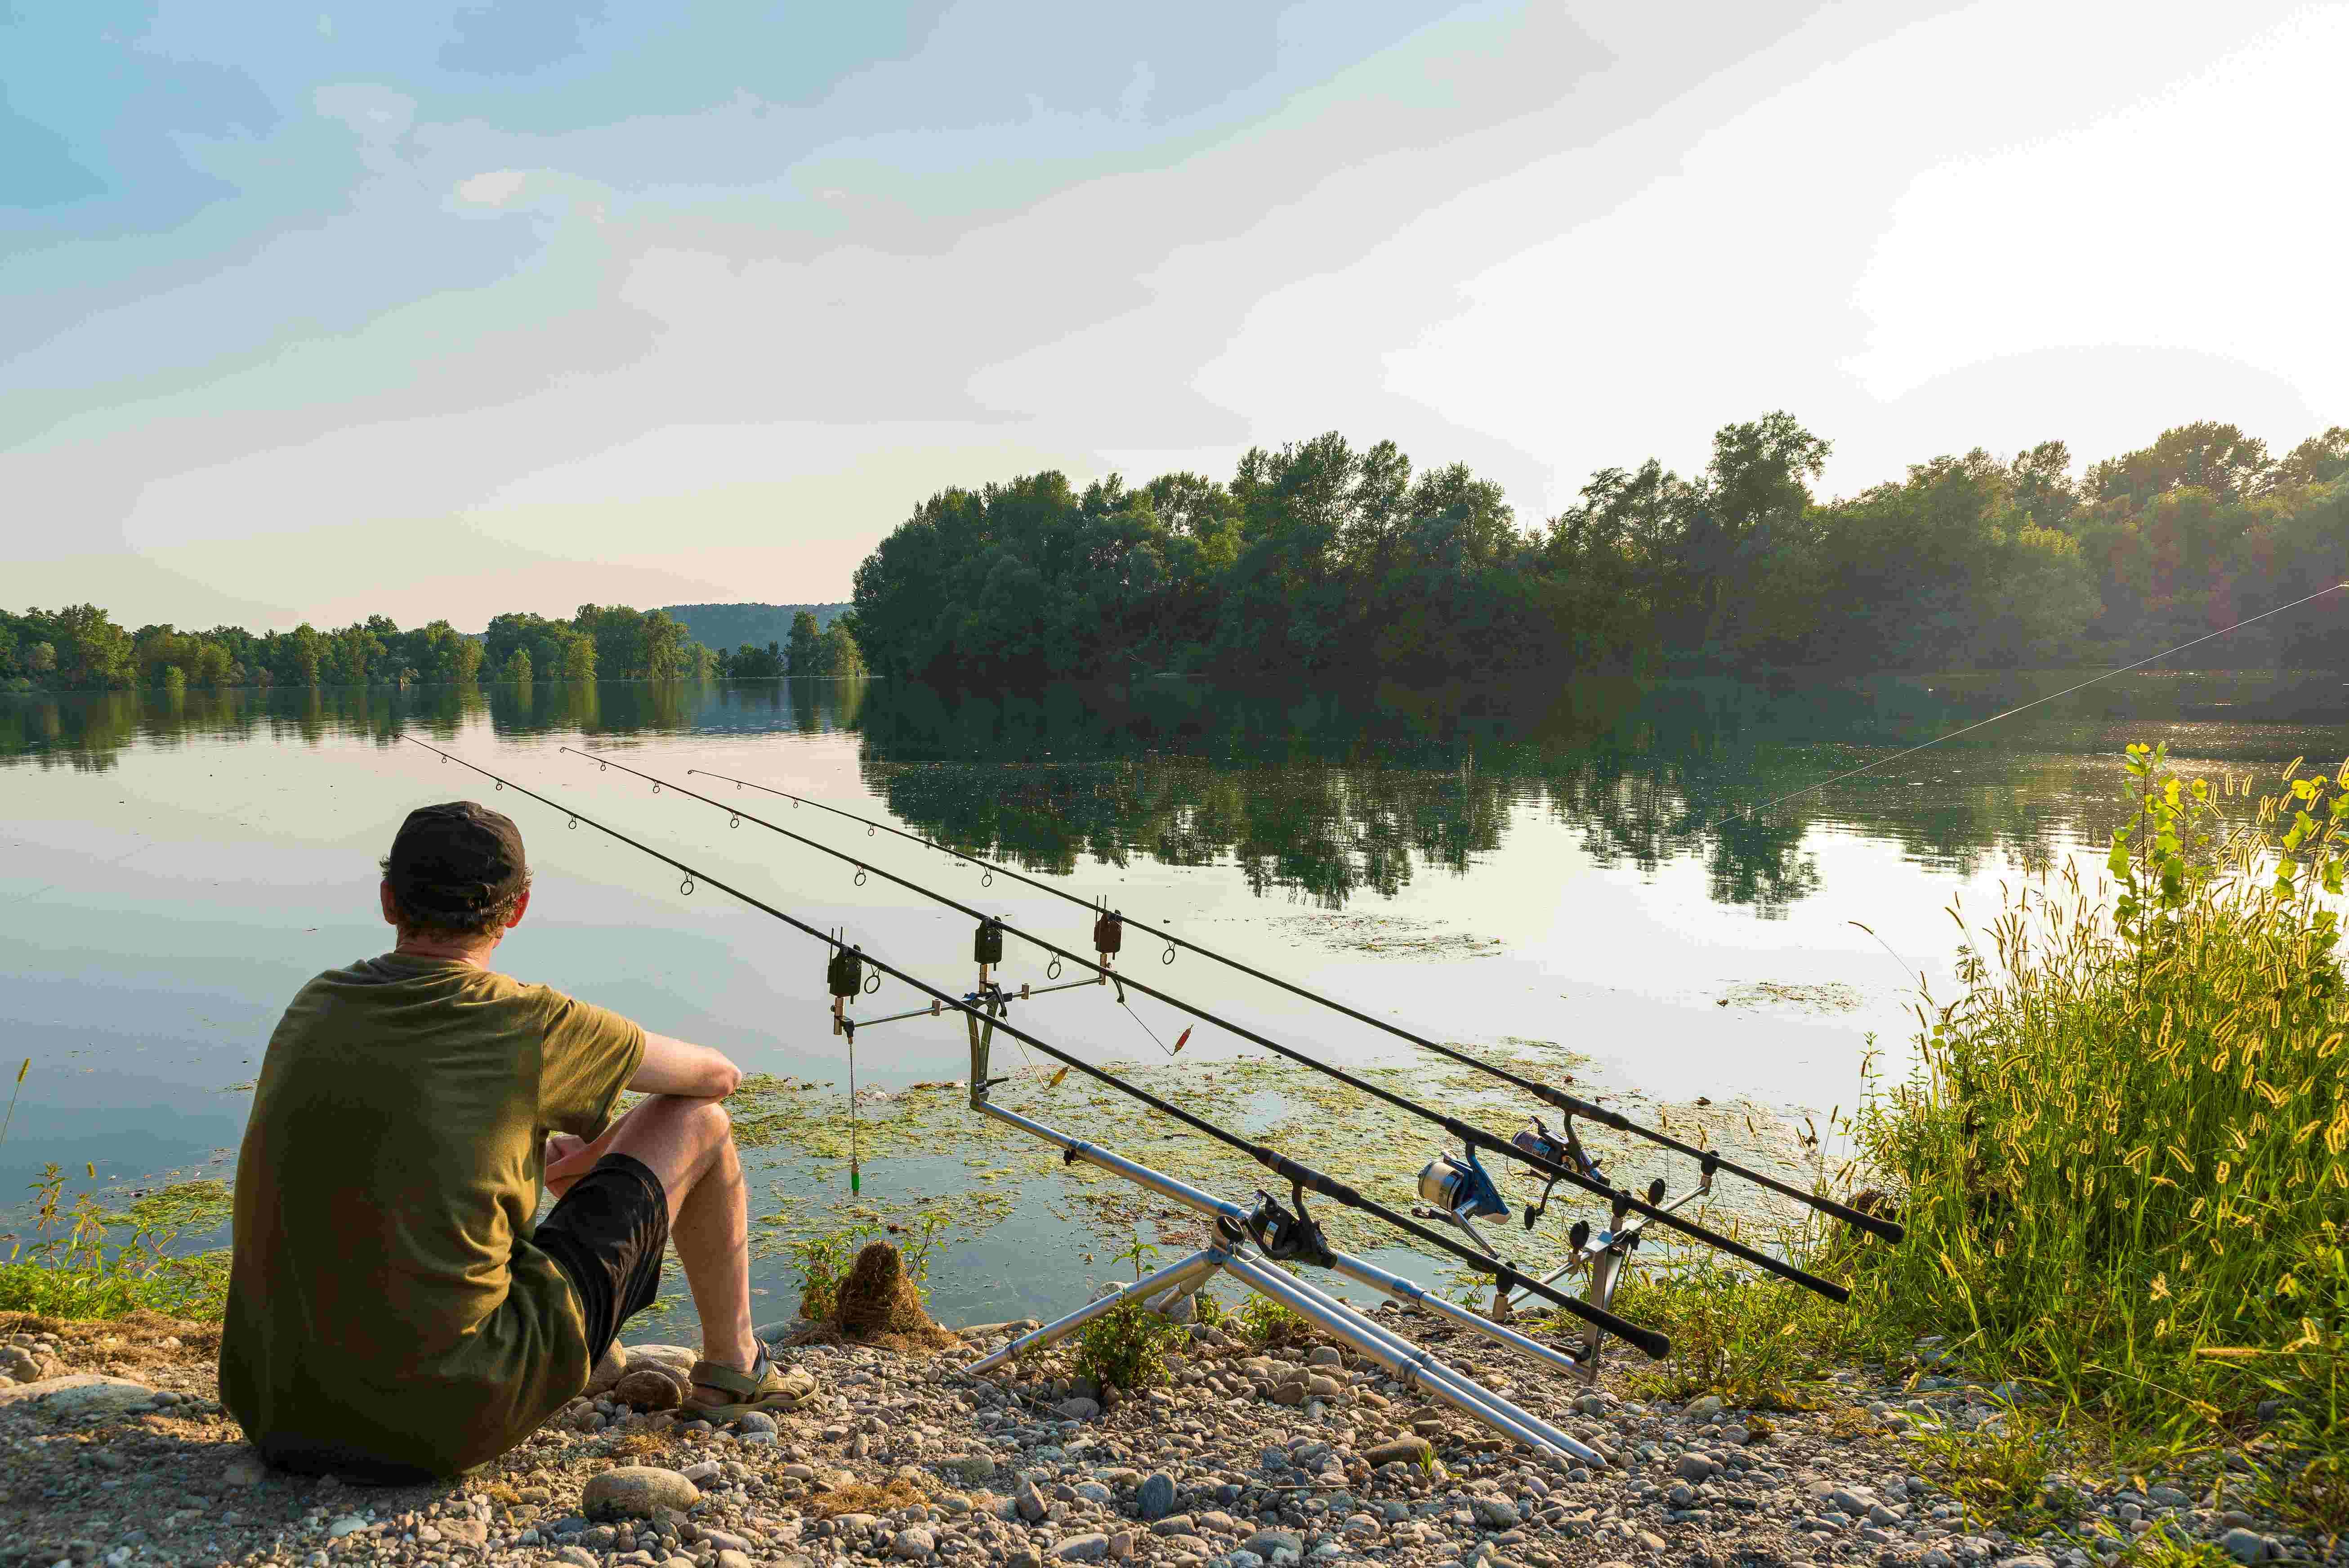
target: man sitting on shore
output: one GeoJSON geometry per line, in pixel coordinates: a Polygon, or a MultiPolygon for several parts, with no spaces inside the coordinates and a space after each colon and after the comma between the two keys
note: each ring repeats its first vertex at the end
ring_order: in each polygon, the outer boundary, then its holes
{"type": "Polygon", "coordinates": [[[507,1450],[578,1393],[626,1318],[651,1303],[672,1237],[700,1317],[706,1358],[694,1366],[689,1407],[716,1421],[792,1405],[807,1383],[780,1371],[752,1333],[747,1266],[746,1191],[723,1102],[740,1073],[720,1052],[654,1033],[611,1012],[489,969],[495,948],[530,907],[529,875],[514,823],[471,801],[409,813],[381,867],[380,912],[398,934],[392,952],[320,975],[304,986],[273,1034],[259,1077],[235,1181],[232,1274],[219,1358],[222,1398],[268,1461],[293,1469],[389,1482],[452,1475],[507,1450]],[[649,1096],[615,1122],[610,1112],[624,1086],[649,1096]],[[533,1230],[542,1185],[558,1200],[533,1230]]]}

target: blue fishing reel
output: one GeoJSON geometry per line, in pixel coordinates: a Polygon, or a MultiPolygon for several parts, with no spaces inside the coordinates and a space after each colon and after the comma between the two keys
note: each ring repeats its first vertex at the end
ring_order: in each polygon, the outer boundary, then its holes
{"type": "Polygon", "coordinates": [[[1423,1169],[1418,1181],[1419,1195],[1430,1205],[1458,1220],[1507,1215],[1511,1209],[1471,1147],[1464,1149],[1464,1158],[1444,1154],[1423,1169]]]}

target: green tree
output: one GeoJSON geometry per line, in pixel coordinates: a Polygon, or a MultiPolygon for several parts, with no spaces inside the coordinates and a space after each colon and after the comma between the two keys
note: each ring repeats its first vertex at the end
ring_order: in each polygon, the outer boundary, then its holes
{"type": "Polygon", "coordinates": [[[517,645],[511,653],[502,670],[501,680],[526,687],[533,681],[533,663],[529,650],[517,645]]]}
{"type": "Polygon", "coordinates": [[[823,674],[821,637],[814,616],[810,611],[802,610],[794,615],[789,632],[787,660],[789,671],[796,677],[823,674]]]}
{"type": "Polygon", "coordinates": [[[840,621],[836,621],[823,635],[821,647],[821,659],[823,674],[839,679],[855,679],[864,677],[866,670],[862,655],[848,626],[840,621]]]}

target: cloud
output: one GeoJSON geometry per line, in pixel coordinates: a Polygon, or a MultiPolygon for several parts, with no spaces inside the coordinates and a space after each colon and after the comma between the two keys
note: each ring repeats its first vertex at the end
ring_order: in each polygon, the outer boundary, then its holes
{"type": "Polygon", "coordinates": [[[460,201],[474,205],[502,206],[522,191],[530,177],[525,171],[502,170],[479,173],[459,183],[453,192],[460,201]]]}

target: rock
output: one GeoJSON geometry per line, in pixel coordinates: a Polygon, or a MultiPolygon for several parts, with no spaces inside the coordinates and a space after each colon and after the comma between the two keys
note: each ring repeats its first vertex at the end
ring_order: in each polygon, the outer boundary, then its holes
{"type": "Polygon", "coordinates": [[[1872,1489],[1854,1486],[1837,1486],[1827,1492],[1827,1501],[1839,1511],[1854,1517],[1866,1517],[1872,1508],[1879,1505],[1881,1501],[1872,1489]]]}
{"type": "Polygon", "coordinates": [[[1344,1391],[1345,1386],[1337,1379],[1324,1375],[1317,1375],[1308,1378],[1305,1386],[1305,1394],[1310,1398],[1331,1399],[1339,1397],[1344,1391]]]}
{"type": "Polygon", "coordinates": [[[1152,1523],[1152,1533],[1162,1536],[1191,1535],[1196,1533],[1201,1527],[1189,1514],[1174,1514],[1159,1518],[1152,1523]]]}
{"type": "Polygon", "coordinates": [[[589,1479],[582,1493],[582,1512],[592,1518],[651,1518],[657,1508],[684,1513],[699,1500],[698,1487],[678,1471],[655,1467],[629,1465],[597,1473],[589,1479]]]}
{"type": "Polygon", "coordinates": [[[1266,1529],[1258,1532],[1246,1542],[1242,1549],[1268,1563],[1295,1563],[1304,1556],[1302,1537],[1297,1532],[1277,1529],[1266,1529]]]}
{"type": "Polygon", "coordinates": [[[898,1531],[890,1547],[891,1555],[906,1561],[918,1561],[935,1552],[936,1548],[936,1538],[929,1530],[918,1525],[909,1525],[898,1531]]]}
{"type": "Polygon", "coordinates": [[[1675,1463],[1675,1474],[1686,1481],[1701,1483],[1710,1480],[1718,1468],[1709,1457],[1702,1454],[1683,1454],[1675,1463]]]}
{"type": "Polygon", "coordinates": [[[940,1474],[967,1485],[984,1485],[992,1479],[996,1467],[994,1457],[982,1454],[950,1456],[934,1462],[940,1474]]]}
{"type": "Polygon", "coordinates": [[[129,1379],[94,1374],[68,1374],[41,1377],[0,1390],[0,1409],[35,1405],[45,1413],[59,1417],[117,1415],[134,1407],[149,1408],[155,1389],[129,1379]]]}
{"type": "Polygon", "coordinates": [[[367,1529],[368,1521],[361,1516],[347,1514],[334,1519],[326,1529],[329,1539],[339,1539],[367,1529]]]}
{"type": "Polygon", "coordinates": [[[1306,1398],[1307,1386],[1302,1380],[1283,1382],[1276,1386],[1269,1396],[1272,1402],[1279,1405],[1291,1407],[1302,1404],[1306,1398]]]}
{"type": "Polygon", "coordinates": [[[256,1453],[247,1450],[233,1457],[223,1469],[222,1480],[227,1486],[242,1488],[256,1485],[264,1480],[267,1472],[265,1465],[256,1453]]]}
{"type": "Polygon", "coordinates": [[[678,1472],[698,1488],[723,1475],[723,1468],[720,1461],[714,1459],[705,1459],[686,1467],[678,1472]]]}
{"type": "Polygon", "coordinates": [[[1723,1402],[1718,1396],[1707,1395],[1691,1403],[1683,1412],[1685,1417],[1693,1420],[1702,1421],[1720,1414],[1723,1407],[1723,1402]]]}
{"type": "Polygon", "coordinates": [[[1012,1550],[1004,1568],[1041,1568],[1041,1559],[1036,1551],[1028,1547],[1012,1550]]]}
{"type": "Polygon", "coordinates": [[[1195,1292],[1179,1287],[1154,1297],[1145,1303],[1145,1309],[1175,1324],[1189,1324],[1195,1323],[1197,1308],[1195,1292]]]}
{"type": "Polygon", "coordinates": [[[587,1383],[582,1392],[584,1397],[594,1397],[608,1393],[629,1368],[628,1348],[616,1342],[608,1347],[591,1371],[587,1383]]]}
{"type": "Polygon", "coordinates": [[[1366,1513],[1358,1513],[1348,1516],[1342,1522],[1341,1532],[1350,1540],[1359,1544],[1375,1541],[1381,1533],[1382,1527],[1379,1520],[1366,1513]]]}
{"type": "Polygon", "coordinates": [[[2254,1531],[2238,1526],[2227,1531],[2219,1542],[2220,1547],[2240,1564],[2257,1564],[2264,1560],[2266,1543],[2263,1537],[2254,1531]]]}
{"type": "Polygon", "coordinates": [[[1314,1366],[1336,1367],[1343,1365],[1342,1354],[1337,1347],[1330,1345],[1319,1345],[1313,1348],[1308,1357],[1308,1365],[1314,1366]]]}
{"type": "Polygon", "coordinates": [[[664,1367],[653,1366],[627,1372],[616,1380],[611,1390],[611,1397],[640,1412],[677,1409],[683,1403],[684,1392],[678,1377],[664,1367]]]}
{"type": "Polygon", "coordinates": [[[2187,1492],[2167,1485],[2157,1485],[2150,1488],[2147,1495],[2151,1502],[2163,1507],[2183,1507],[2190,1505],[2192,1499],[2187,1492]]]}
{"type": "Polygon", "coordinates": [[[1721,1428],[1720,1438],[1723,1442],[1731,1446],[1744,1446],[1751,1442],[1751,1433],[1745,1426],[1732,1424],[1721,1428]]]}
{"type": "Polygon", "coordinates": [[[1072,1563],[1092,1563],[1102,1561],[1109,1553],[1109,1538],[1104,1532],[1090,1532],[1063,1538],[1051,1549],[1055,1561],[1072,1563]]]}
{"type": "Polygon", "coordinates": [[[1395,1438],[1374,1446],[1362,1452],[1362,1459],[1374,1469],[1386,1464],[1399,1462],[1415,1466],[1423,1464],[1433,1458],[1433,1448],[1424,1438],[1413,1436],[1395,1438]]]}
{"type": "Polygon", "coordinates": [[[746,1552],[731,1548],[722,1548],[718,1551],[716,1558],[716,1568],[752,1568],[751,1559],[746,1552]]]}
{"type": "Polygon", "coordinates": [[[558,1560],[568,1564],[573,1568],[600,1568],[600,1559],[576,1544],[565,1544],[557,1549],[555,1555],[558,1560]]]}
{"type": "Polygon", "coordinates": [[[1020,1518],[1031,1523],[1042,1520],[1049,1506],[1031,1480],[1023,1480],[1013,1499],[1015,1511],[1020,1518]]]}
{"type": "Polygon", "coordinates": [[[1163,1519],[1171,1511],[1174,1504],[1176,1492],[1173,1478],[1164,1472],[1154,1472],[1143,1481],[1138,1491],[1136,1508],[1137,1517],[1144,1521],[1155,1521],[1163,1519]]]}
{"type": "Polygon", "coordinates": [[[2035,1554],[2025,1554],[2000,1560],[1998,1568],[2056,1568],[2052,1560],[2046,1556],[2035,1554]]]}
{"type": "Polygon", "coordinates": [[[761,1434],[770,1435],[776,1434],[778,1428],[773,1417],[762,1411],[751,1411],[740,1417],[735,1424],[737,1431],[746,1434],[756,1435],[761,1434]]]}
{"type": "Polygon", "coordinates": [[[1521,1522],[1522,1517],[1516,1504],[1506,1498],[1486,1494],[1478,1494],[1470,1499],[1471,1513],[1480,1527],[1493,1531],[1504,1531],[1515,1528],[1521,1522]]]}
{"type": "Polygon", "coordinates": [[[1123,1562],[1131,1559],[1134,1552],[1136,1542],[1135,1533],[1128,1530],[1110,1534],[1108,1542],[1108,1555],[1112,1560],[1123,1562]]]}
{"type": "Polygon", "coordinates": [[[446,1539],[462,1544],[479,1546],[487,1543],[488,1525],[478,1518],[442,1519],[438,1525],[446,1539]]]}
{"type": "Polygon", "coordinates": [[[1082,1396],[1075,1396],[1062,1401],[1057,1407],[1059,1413],[1063,1418],[1082,1421],[1094,1420],[1101,1413],[1101,1406],[1092,1398],[1082,1396]]]}

